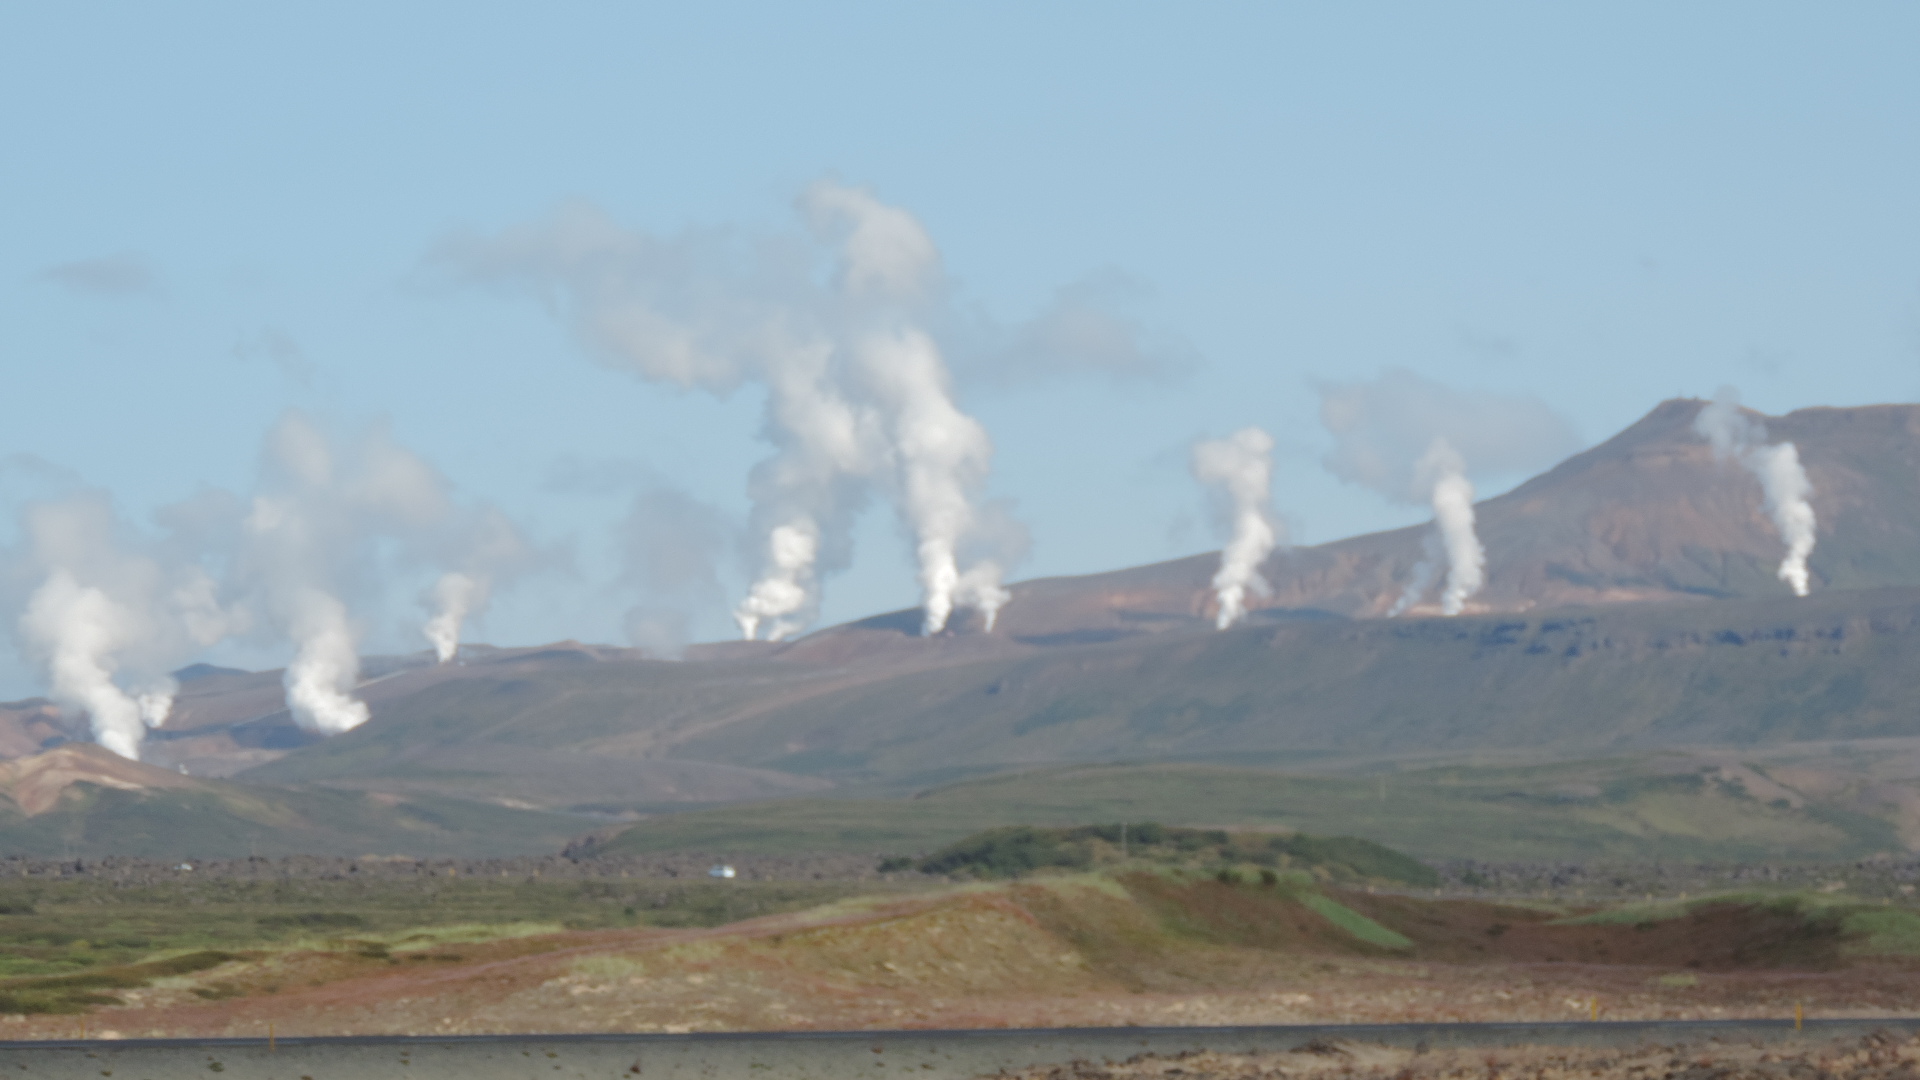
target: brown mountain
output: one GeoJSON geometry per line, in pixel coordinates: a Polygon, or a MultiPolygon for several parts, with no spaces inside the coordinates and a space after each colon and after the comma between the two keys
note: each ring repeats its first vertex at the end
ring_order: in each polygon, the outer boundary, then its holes
{"type": "MultiPolygon", "coordinates": [[[[1669,400],[1616,436],[1504,494],[1477,504],[1478,532],[1488,555],[1487,585],[1468,610],[1487,613],[1615,603],[1787,596],[1775,574],[1784,546],[1764,510],[1760,485],[1744,468],[1717,460],[1691,427],[1704,401],[1669,400]]],[[[1819,541],[1810,563],[1815,589],[1853,589],[1920,584],[1920,405],[1886,405],[1851,408],[1814,408],[1762,419],[1773,441],[1794,441],[1813,486],[1819,541]]],[[[1209,581],[1219,562],[1212,553],[1138,568],[1019,584],[996,632],[1031,641],[1106,639],[1205,621],[1213,612],[1209,581]]],[[[1275,553],[1262,568],[1274,594],[1253,604],[1256,617],[1271,619],[1331,614],[1354,618],[1383,616],[1404,589],[1422,555],[1425,525],[1275,553]]]]}
{"type": "Polygon", "coordinates": [[[257,784],[344,788],[402,798],[478,800],[503,808],[612,811],[760,799],[852,785],[910,787],[940,778],[1064,762],[1202,760],[1288,766],[1523,749],[1536,758],[1682,746],[1744,746],[1920,736],[1920,686],[1904,673],[1920,667],[1920,406],[1812,409],[1765,420],[1773,438],[1794,440],[1811,476],[1820,528],[1813,597],[1796,601],[1774,577],[1782,549],[1750,475],[1713,457],[1691,429],[1700,401],[1669,401],[1609,441],[1478,507],[1490,583],[1468,616],[1381,618],[1420,556],[1423,529],[1403,529],[1275,554],[1264,569],[1275,590],[1244,627],[1217,634],[1209,621],[1214,554],[1101,574],[1023,582],[992,634],[967,625],[932,640],[917,636],[918,612],[898,612],[824,630],[787,645],[703,645],[681,663],[652,662],[629,650],[567,642],[531,649],[472,649],[465,664],[433,665],[423,657],[374,658],[361,689],[373,722],[324,742],[295,730],[281,706],[278,673],[200,672],[185,682],[176,715],[150,744],[157,760],[257,784]]]}

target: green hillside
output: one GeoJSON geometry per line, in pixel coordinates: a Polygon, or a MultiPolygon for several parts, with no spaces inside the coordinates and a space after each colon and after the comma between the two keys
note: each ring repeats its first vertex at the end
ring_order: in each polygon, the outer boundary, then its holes
{"type": "Polygon", "coordinates": [[[0,810],[0,852],[8,855],[94,857],[120,855],[185,859],[305,854],[354,856],[363,855],[468,856],[545,853],[556,850],[582,829],[581,819],[433,797],[397,801],[341,791],[280,789],[204,782],[191,789],[129,791],[83,783],[72,784],[55,808],[31,817],[11,808],[0,810]]]}
{"type": "Polygon", "coordinates": [[[1675,746],[1767,747],[1797,742],[1920,736],[1920,589],[1818,594],[1810,599],[1653,605],[1450,619],[1292,622],[1056,648],[962,654],[950,662],[817,665],[771,661],[480,666],[375,704],[375,722],[243,774],[260,783],[320,783],[466,798],[510,798],[551,809],[631,807],[646,810],[803,794],[827,781],[853,791],[906,793],[935,783],[1046,765],[1130,761],[1194,761],[1318,771],[1348,764],[1497,750],[1573,759],[1675,746]]]}
{"type": "Polygon", "coordinates": [[[1799,601],[1733,601],[1449,619],[1304,622],[1155,637],[907,673],[770,708],[680,740],[675,755],[857,781],[926,780],[1049,763],[1180,759],[1300,768],[1322,762],[1491,749],[1529,749],[1569,758],[1676,745],[1759,746],[1810,740],[1920,735],[1920,590],[1906,589],[1867,593],[1830,593],[1799,601]]]}
{"type": "Polygon", "coordinates": [[[1907,849],[1891,814],[1866,812],[1842,799],[1783,806],[1720,772],[1702,772],[1692,759],[1655,757],[1524,767],[1447,766],[1369,777],[1307,776],[1199,765],[1106,766],[1046,769],[955,784],[906,799],[796,799],[652,817],[600,843],[594,851],[615,854],[684,850],[757,854],[798,850],[925,854],[988,828],[1019,825],[1071,826],[1129,820],[1204,827],[1267,827],[1360,837],[1430,859],[1625,860],[1833,860],[1907,849]]]}
{"type": "Polygon", "coordinates": [[[369,692],[374,722],[245,772],[246,781],[264,784],[326,784],[455,797],[506,799],[548,808],[648,807],[688,802],[720,802],[803,793],[828,786],[820,781],[720,762],[674,759],[653,753],[650,741],[771,705],[826,681],[819,672],[800,665],[758,662],[702,664],[649,661],[581,662],[567,655],[462,668],[413,688],[398,680],[369,692]]]}

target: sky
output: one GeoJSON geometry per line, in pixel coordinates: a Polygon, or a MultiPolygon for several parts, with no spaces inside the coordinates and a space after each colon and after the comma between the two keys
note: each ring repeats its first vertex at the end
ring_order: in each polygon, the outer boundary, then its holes
{"type": "MultiPolygon", "coordinates": [[[[1912,4],[727,4],[33,4],[0,0],[0,498],[6,521],[52,486],[99,488],[136,527],[196,492],[255,490],[264,440],[290,409],[345,439],[376,425],[447,478],[457,499],[499,507],[543,554],[538,567],[502,588],[470,640],[625,640],[634,597],[620,532],[640,493],[670,490],[734,524],[747,517],[749,470],[768,455],[757,383],[719,394],[647,381],[596,354],[552,292],[482,287],[446,269],[449,243],[503,235],[584,205],[633,235],[787,237],[806,231],[797,202],[824,181],[910,212],[936,244],[951,310],[1014,328],[1071,289],[1098,288],[1159,361],[1145,372],[1004,367],[954,354],[953,395],[993,441],[987,488],[1031,538],[1012,579],[1107,570],[1207,550],[1220,542],[1186,461],[1193,443],[1256,424],[1274,436],[1273,503],[1297,545],[1413,523],[1431,511],[1352,480],[1320,412],[1329,388],[1409,373],[1421,384],[1527,401],[1591,445],[1668,399],[1733,386],[1757,410],[1920,400],[1920,12],[1912,4]]],[[[916,604],[914,550],[897,517],[876,504],[859,519],[851,567],[824,582],[823,624],[916,604]]],[[[421,649],[418,566],[411,578],[362,584],[351,600],[368,651],[421,649]]],[[[252,666],[285,663],[287,643],[258,637],[214,647],[208,658],[252,666]]],[[[34,693],[38,676],[18,659],[0,663],[0,697],[34,693]]],[[[724,603],[692,613],[698,638],[730,635],[724,603]]],[[[1470,473],[1484,498],[1530,471],[1502,466],[1470,473]]],[[[722,584],[735,600],[750,575],[730,564],[722,584]]]]}

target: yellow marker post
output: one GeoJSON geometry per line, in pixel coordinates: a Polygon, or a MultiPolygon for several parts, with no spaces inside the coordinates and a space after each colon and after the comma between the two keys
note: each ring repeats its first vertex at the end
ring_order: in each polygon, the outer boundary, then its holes
{"type": "Polygon", "coordinates": [[[1804,1008],[1802,1002],[1796,1001],[1795,1006],[1795,1031],[1798,1032],[1802,1030],[1804,1015],[1804,1008]]]}
{"type": "Polygon", "coordinates": [[[1590,999],[1590,1003],[1591,1019],[1596,1022],[1598,1021],[1600,1008],[1597,996],[1590,999]]]}

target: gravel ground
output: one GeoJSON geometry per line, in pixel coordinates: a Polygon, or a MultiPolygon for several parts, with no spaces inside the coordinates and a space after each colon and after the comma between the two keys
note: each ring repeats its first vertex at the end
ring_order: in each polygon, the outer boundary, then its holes
{"type": "Polygon", "coordinates": [[[1202,1052],[1166,1056],[1145,1055],[1120,1063],[1079,1062],[1002,1074],[996,1080],[1149,1080],[1178,1077],[1182,1080],[1269,1080],[1273,1078],[1316,1077],[1391,1080],[1570,1080],[1602,1077],[1638,1080],[1873,1080],[1920,1077],[1920,1038],[1884,1033],[1858,1038],[1787,1043],[1738,1043],[1717,1041],[1646,1046],[1630,1049],[1550,1046],[1429,1051],[1350,1043],[1312,1042],[1290,1052],[1250,1054],[1202,1052]]]}

